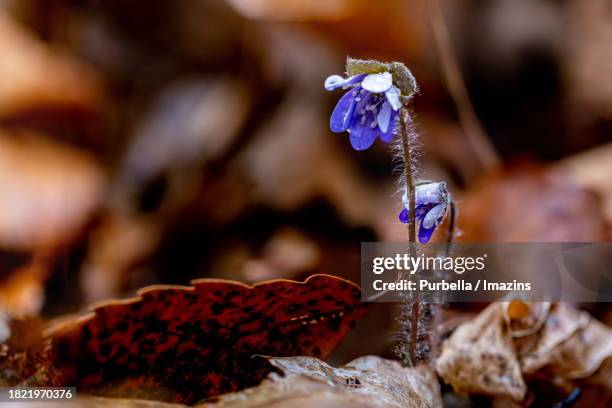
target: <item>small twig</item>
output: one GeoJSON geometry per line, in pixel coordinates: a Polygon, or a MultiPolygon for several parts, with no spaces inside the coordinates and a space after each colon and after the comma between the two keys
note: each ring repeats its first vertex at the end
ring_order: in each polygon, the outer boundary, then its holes
{"type": "Polygon", "coordinates": [[[471,102],[458,65],[456,56],[452,47],[449,33],[443,15],[439,0],[429,0],[430,17],[436,44],[441,58],[443,75],[451,96],[456,104],[459,117],[468,138],[484,170],[490,170],[499,166],[501,161],[495,149],[487,137],[479,121],[471,102]]]}

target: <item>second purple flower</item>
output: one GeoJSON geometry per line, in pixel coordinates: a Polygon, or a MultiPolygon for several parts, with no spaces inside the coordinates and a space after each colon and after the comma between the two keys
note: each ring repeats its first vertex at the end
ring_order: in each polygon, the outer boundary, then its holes
{"type": "MultiPolygon", "coordinates": [[[[415,218],[418,224],[418,235],[420,243],[427,243],[430,239],[436,228],[441,224],[444,219],[447,209],[450,204],[450,195],[447,190],[445,182],[423,182],[416,185],[415,194],[415,218]]],[[[403,223],[408,223],[409,219],[408,211],[409,205],[408,195],[405,192],[402,198],[404,206],[398,216],[399,220],[403,223]]]]}

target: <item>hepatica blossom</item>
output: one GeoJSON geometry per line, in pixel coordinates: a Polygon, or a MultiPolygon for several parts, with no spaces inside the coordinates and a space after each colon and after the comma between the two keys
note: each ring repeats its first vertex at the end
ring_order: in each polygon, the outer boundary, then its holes
{"type": "Polygon", "coordinates": [[[349,131],[351,144],[355,150],[364,150],[372,146],[378,136],[384,143],[392,140],[399,117],[399,111],[402,105],[400,98],[401,92],[399,88],[393,84],[393,75],[389,72],[382,73],[360,74],[344,78],[338,75],[332,75],[325,80],[325,88],[330,91],[338,88],[342,88],[347,90],[336,106],[330,118],[330,127],[333,132],[349,131]]]}
{"type": "MultiPolygon", "coordinates": [[[[448,207],[450,203],[450,196],[447,191],[445,182],[426,182],[417,185],[415,191],[415,217],[418,224],[418,235],[420,243],[427,243],[435,230],[442,222],[445,216],[448,207]]],[[[404,207],[399,214],[400,221],[407,224],[409,220],[409,202],[407,194],[405,192],[402,198],[404,207]]]]}

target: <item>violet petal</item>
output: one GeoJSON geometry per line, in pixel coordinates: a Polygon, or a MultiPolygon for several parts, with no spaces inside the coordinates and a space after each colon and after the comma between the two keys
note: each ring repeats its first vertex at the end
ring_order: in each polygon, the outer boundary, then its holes
{"type": "Polygon", "coordinates": [[[377,118],[378,127],[379,127],[382,133],[386,133],[389,129],[390,124],[392,115],[392,109],[389,103],[385,101],[382,103],[382,107],[378,113],[377,118]]]}
{"type": "Polygon", "coordinates": [[[372,146],[378,134],[378,128],[370,126],[369,120],[365,122],[367,123],[363,124],[355,123],[350,129],[350,142],[355,150],[363,150],[367,149],[372,146]]]}
{"type": "Polygon", "coordinates": [[[402,209],[398,215],[398,217],[401,222],[405,224],[408,223],[408,218],[409,220],[408,213],[408,209],[404,208],[405,209],[402,209]]]}
{"type": "MultiPolygon", "coordinates": [[[[394,134],[395,129],[396,129],[399,116],[396,112],[391,112],[391,116],[389,126],[386,132],[382,132],[380,136],[380,137],[383,142],[389,142],[393,140],[394,134]]],[[[387,104],[385,103],[385,105],[389,105],[387,104]]]]}
{"type": "Polygon", "coordinates": [[[385,96],[388,102],[394,111],[398,111],[401,107],[401,103],[400,98],[401,92],[399,88],[394,85],[385,92],[385,96]]]}
{"type": "Polygon", "coordinates": [[[356,103],[355,99],[359,89],[349,90],[340,100],[339,100],[330,118],[330,129],[334,132],[343,132],[347,130],[351,123],[351,119],[356,103]]]}
{"type": "Polygon", "coordinates": [[[421,225],[419,228],[418,237],[419,235],[419,241],[422,243],[426,243],[430,240],[435,228],[425,228],[421,225]]]}
{"type": "Polygon", "coordinates": [[[446,203],[442,203],[435,206],[429,211],[427,213],[424,217],[422,221],[422,227],[429,228],[434,228],[440,223],[443,218],[446,211],[446,203]]]}

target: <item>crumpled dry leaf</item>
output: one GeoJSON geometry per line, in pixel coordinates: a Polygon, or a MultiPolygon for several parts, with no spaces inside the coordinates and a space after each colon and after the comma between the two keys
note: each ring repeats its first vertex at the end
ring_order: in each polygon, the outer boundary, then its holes
{"type": "Polygon", "coordinates": [[[587,321],[585,325],[577,330],[568,338],[546,353],[541,351],[535,355],[521,356],[524,374],[534,373],[538,370],[542,370],[558,377],[569,380],[588,377],[597,371],[605,360],[612,357],[612,330],[598,321],[587,316],[587,321]]]}
{"type": "Polygon", "coordinates": [[[507,396],[517,400],[522,400],[526,394],[527,388],[521,374],[519,362],[513,348],[512,337],[510,331],[505,324],[501,306],[497,303],[492,303],[473,320],[460,325],[450,337],[443,342],[441,354],[436,361],[436,371],[459,395],[472,394],[482,394],[492,396],[507,396]]]}
{"type": "Polygon", "coordinates": [[[352,408],[363,407],[441,407],[441,398],[436,376],[428,366],[422,365],[415,368],[403,368],[399,362],[386,360],[376,356],[365,356],[356,359],[341,367],[334,368],[313,357],[299,357],[269,358],[270,363],[283,374],[271,373],[268,379],[258,386],[237,393],[221,395],[217,403],[202,404],[198,407],[207,408],[286,407],[348,407],[352,408]]]}
{"type": "MultiPolygon", "coordinates": [[[[492,385],[481,376],[472,374],[492,369],[491,364],[487,365],[477,359],[475,365],[471,356],[487,353],[493,350],[506,358],[499,360],[498,365],[505,366],[509,364],[520,369],[518,375],[524,388],[524,380],[543,379],[554,385],[564,385],[578,379],[584,379],[582,383],[594,374],[612,358],[612,329],[595,320],[586,313],[577,310],[565,303],[557,303],[546,309],[546,319],[541,325],[538,318],[530,319],[539,329],[535,331],[524,330],[514,331],[510,328],[515,326],[514,319],[526,319],[524,314],[512,316],[514,312],[502,309],[511,307],[511,303],[493,303],[472,321],[462,324],[448,340],[443,343],[442,352],[436,363],[438,373],[459,392],[511,397],[516,401],[521,401],[526,393],[512,393],[513,388],[501,380],[492,385]],[[504,333],[505,342],[500,342],[489,334],[492,329],[497,335],[504,333]],[[470,334],[483,339],[478,342],[468,342],[470,334]],[[501,384],[505,384],[498,393],[494,390],[501,384]],[[483,326],[489,327],[481,333],[483,326]]],[[[524,310],[534,314],[542,312],[541,308],[525,306],[524,310]]]]}
{"type": "Polygon", "coordinates": [[[582,329],[587,325],[590,319],[587,313],[579,311],[565,303],[557,303],[547,313],[543,326],[531,335],[529,335],[515,339],[517,354],[520,356],[522,371],[527,374],[532,373],[539,369],[549,362],[552,350],[572,336],[577,330],[582,329]]]}
{"type": "Polygon", "coordinates": [[[281,280],[270,281],[251,286],[232,281],[204,279],[193,282],[194,287],[154,286],[139,291],[139,298],[105,303],[95,308],[93,313],[73,323],[58,327],[51,334],[50,358],[52,362],[48,382],[56,385],[75,384],[80,391],[101,395],[138,397],[190,403],[226,392],[232,392],[258,383],[269,370],[266,362],[252,358],[257,354],[277,356],[308,355],[324,358],[332,351],[366,311],[366,306],[360,300],[360,289],[351,282],[328,275],[313,275],[304,282],[281,280]]]}
{"type": "Polygon", "coordinates": [[[73,238],[88,220],[94,210],[99,204],[104,183],[104,175],[92,158],[83,152],[30,134],[0,132],[0,247],[27,251],[43,248],[53,248],[73,238]]]}
{"type": "MultiPolygon", "coordinates": [[[[285,407],[374,408],[413,407],[426,408],[441,407],[442,403],[439,387],[435,374],[428,366],[422,365],[416,368],[404,368],[396,361],[386,360],[376,356],[366,356],[358,358],[339,368],[335,368],[314,357],[289,357],[269,358],[270,364],[283,374],[274,372],[258,386],[238,392],[221,395],[215,401],[195,405],[196,408],[226,408],[285,407]]],[[[80,394],[73,403],[75,408],[187,408],[187,405],[148,400],[96,397],[80,394]]],[[[49,407],[62,406],[49,403],[49,407]]]]}
{"type": "Polygon", "coordinates": [[[34,37],[4,11],[0,9],[0,79],[0,117],[8,117],[40,109],[51,109],[63,108],[90,111],[98,109],[103,98],[99,80],[91,68],[52,49],[34,37]]]}

